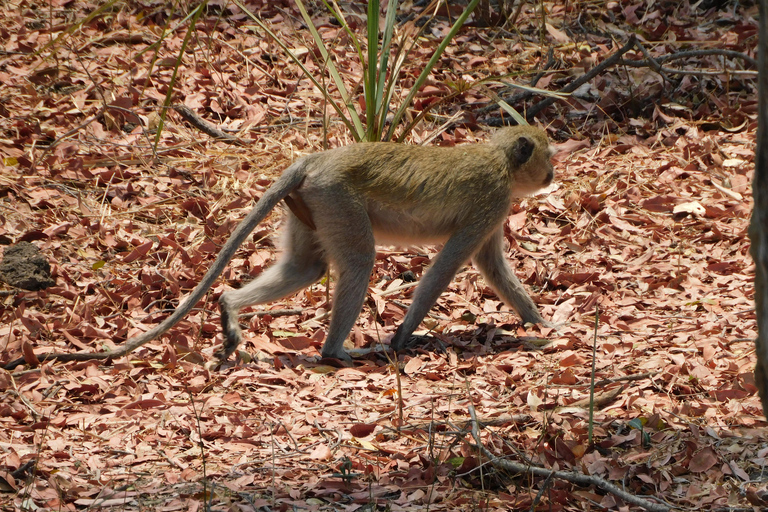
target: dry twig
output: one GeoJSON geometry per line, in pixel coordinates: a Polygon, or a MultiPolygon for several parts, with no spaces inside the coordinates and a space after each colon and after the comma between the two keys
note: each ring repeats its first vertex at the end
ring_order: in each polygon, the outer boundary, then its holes
{"type": "Polygon", "coordinates": [[[238,138],[228,134],[220,130],[201,118],[193,111],[184,105],[176,105],[172,108],[181,115],[186,120],[201,131],[214,138],[222,140],[233,144],[242,146],[246,145],[246,142],[238,138]]]}
{"type": "Polygon", "coordinates": [[[482,444],[479,433],[479,423],[473,406],[469,405],[469,413],[472,419],[472,435],[478,447],[494,466],[515,473],[530,474],[547,478],[554,477],[582,486],[595,486],[616,496],[627,503],[641,507],[652,512],[667,512],[671,510],[669,506],[651,501],[634,495],[599,477],[571,471],[550,470],[542,467],[518,463],[496,457],[482,444]]]}

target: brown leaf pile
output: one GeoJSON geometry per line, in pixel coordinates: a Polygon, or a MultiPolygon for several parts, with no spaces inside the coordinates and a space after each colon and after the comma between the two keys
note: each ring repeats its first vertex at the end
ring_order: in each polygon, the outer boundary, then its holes
{"type": "MultiPolygon", "coordinates": [[[[469,266],[462,270],[423,325],[424,343],[402,355],[398,373],[382,351],[373,350],[345,369],[325,366],[317,359],[326,331],[327,290],[323,282],[250,316],[242,361],[214,373],[204,368],[221,340],[215,301],[225,288],[259,274],[274,259],[277,216],[254,232],[202,306],[165,336],[113,364],[59,363],[0,372],[0,503],[9,509],[83,509],[372,510],[550,510],[627,509],[618,498],[595,489],[504,473],[485,463],[468,433],[469,404],[483,417],[482,439],[491,451],[512,460],[597,475],[633,493],[689,509],[763,506],[761,477],[766,455],[764,422],[752,375],[754,351],[753,273],[747,234],[756,123],[755,81],[746,62],[720,56],[697,56],[664,64],[705,73],[663,76],[648,68],[617,67],[593,80],[588,89],[544,111],[539,118],[560,145],[556,186],[549,194],[522,200],[508,218],[509,258],[547,317],[565,324],[558,330],[523,327],[469,266]],[[594,444],[589,445],[589,383],[596,342],[594,444]]],[[[176,4],[153,2],[111,4],[81,26],[73,27],[101,6],[94,2],[54,2],[45,7],[13,0],[0,11],[0,244],[33,241],[50,261],[56,286],[37,292],[10,290],[0,297],[0,363],[50,352],[103,350],[158,323],[196,283],[251,204],[294,156],[323,149],[323,95],[233,5],[210,1],[179,69],[173,98],[251,143],[242,149],[211,140],[169,112],[155,155],[151,146],[187,25],[176,4]]],[[[756,7],[694,10],[687,2],[543,2],[549,16],[542,27],[538,3],[526,3],[514,27],[502,26],[497,13],[476,16],[451,45],[415,106],[416,112],[438,102],[458,85],[519,70],[522,83],[544,66],[551,46],[557,63],[536,85],[555,91],[621,46],[611,39],[641,32],[653,57],[681,50],[682,40],[755,55],[756,7]]],[[[369,298],[349,341],[357,348],[374,349],[394,332],[410,302],[412,276],[420,277],[436,248],[383,248],[378,255],[369,298]]],[[[486,138],[472,112],[490,102],[482,88],[473,88],[439,104],[434,117],[417,128],[412,140],[454,145],[486,138]],[[437,128],[460,110],[468,112],[446,131],[437,128]]],[[[248,4],[319,74],[323,68],[293,3],[255,1],[248,4]]],[[[362,75],[349,36],[319,8],[312,14],[351,90],[362,75]]],[[[409,87],[454,18],[441,11],[412,53],[400,86],[409,87]]],[[[327,143],[331,148],[351,141],[331,115],[327,143]]],[[[349,5],[349,21],[361,35],[366,28],[358,6],[349,5]]],[[[404,16],[420,11],[410,3],[401,7],[404,16]]]]}

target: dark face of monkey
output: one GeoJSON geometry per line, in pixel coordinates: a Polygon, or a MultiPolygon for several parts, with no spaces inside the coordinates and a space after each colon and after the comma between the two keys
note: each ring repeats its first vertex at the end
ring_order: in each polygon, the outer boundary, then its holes
{"type": "Polygon", "coordinates": [[[550,145],[546,135],[542,131],[525,126],[518,126],[502,129],[496,132],[491,140],[491,144],[504,150],[510,166],[510,172],[513,176],[512,193],[513,197],[518,197],[535,192],[550,185],[554,178],[554,171],[551,161],[552,156],[556,153],[556,149],[550,145]]]}

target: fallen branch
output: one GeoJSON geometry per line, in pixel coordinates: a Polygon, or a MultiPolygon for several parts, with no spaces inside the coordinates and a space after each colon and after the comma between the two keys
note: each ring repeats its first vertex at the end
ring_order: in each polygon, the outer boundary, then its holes
{"type": "Polygon", "coordinates": [[[129,346],[127,350],[125,345],[122,346],[113,351],[95,352],[53,353],[45,354],[38,354],[30,353],[25,356],[12,361],[4,365],[3,369],[10,371],[23,364],[28,364],[31,366],[37,366],[42,363],[49,361],[58,361],[62,362],[100,360],[115,359],[126,355],[133,351],[129,346]]]}
{"type": "MultiPolygon", "coordinates": [[[[623,55],[636,46],[636,37],[632,34],[627,42],[616,52],[585,73],[562,88],[559,92],[564,93],[569,93],[574,91],[608,68],[613,66],[619,63],[623,55]]],[[[551,96],[544,99],[527,110],[526,115],[526,119],[530,121],[542,110],[560,98],[551,96]]]]}
{"type": "MultiPolygon", "coordinates": [[[[634,374],[603,379],[594,383],[594,387],[596,388],[619,382],[626,382],[646,379],[647,378],[652,377],[658,373],[658,372],[653,371],[640,374],[634,374]]],[[[589,383],[584,384],[552,384],[552,387],[568,388],[570,389],[574,388],[589,387],[589,383]]],[[[752,341],[751,337],[748,341],[752,341]]]]}
{"type": "Polygon", "coordinates": [[[558,478],[582,486],[596,486],[604,491],[612,494],[629,504],[641,507],[652,512],[667,512],[673,509],[666,505],[652,502],[648,500],[634,495],[611,483],[599,477],[571,471],[550,470],[542,467],[528,464],[522,464],[499,458],[486,449],[481,440],[479,433],[478,420],[473,406],[469,405],[469,413],[472,419],[472,435],[478,447],[485,457],[489,459],[492,465],[510,472],[534,475],[547,478],[558,478]]]}
{"type": "Polygon", "coordinates": [[[225,141],[233,144],[242,146],[246,145],[246,142],[237,137],[225,133],[201,118],[194,112],[184,105],[174,105],[172,108],[191,124],[198,129],[211,137],[225,141]]]}
{"type": "Polygon", "coordinates": [[[262,317],[268,315],[272,317],[299,315],[305,311],[304,307],[299,309],[284,309],[262,310],[246,313],[239,315],[239,318],[244,319],[249,319],[255,317],[262,317]]]}
{"type": "MultiPolygon", "coordinates": [[[[743,60],[752,66],[757,68],[757,60],[744,53],[730,50],[714,49],[703,49],[701,50],[687,50],[664,55],[654,58],[654,60],[660,64],[670,61],[675,60],[685,59],[693,57],[701,57],[714,55],[743,60]]],[[[631,61],[634,62],[644,62],[642,61],[631,61]]]]}
{"type": "Polygon", "coordinates": [[[758,72],[755,70],[720,70],[716,71],[712,70],[703,70],[699,69],[695,70],[689,69],[678,69],[661,66],[657,69],[647,61],[629,61],[623,60],[619,63],[631,67],[651,67],[658,72],[664,75],[669,74],[685,75],[704,76],[719,76],[725,73],[733,75],[740,75],[757,76],[758,72]]]}
{"type": "Polygon", "coordinates": [[[578,400],[563,407],[559,407],[556,409],[579,408],[587,408],[592,402],[597,407],[602,407],[613,401],[617,397],[618,397],[624,388],[620,386],[614,389],[592,396],[588,396],[580,400],[578,400]]]}
{"type": "MultiPolygon", "coordinates": [[[[665,76],[669,74],[675,75],[697,75],[701,76],[720,75],[724,72],[735,74],[755,74],[758,72],[751,70],[732,70],[718,71],[677,69],[663,66],[664,63],[685,59],[709,56],[721,56],[733,59],[739,59],[751,66],[756,67],[758,63],[755,59],[744,53],[731,50],[715,49],[688,50],[655,57],[651,57],[649,52],[636,40],[635,36],[631,36],[625,44],[616,52],[585,73],[562,88],[557,92],[564,93],[573,92],[608,68],[617,65],[623,65],[629,67],[647,67],[665,76]],[[633,48],[638,48],[647,58],[643,60],[628,60],[621,58],[633,48]]],[[[536,114],[556,101],[558,97],[548,97],[530,107],[526,112],[526,119],[530,121],[536,114]]],[[[512,105],[529,97],[534,94],[526,90],[506,97],[504,101],[512,105]]],[[[494,104],[478,110],[479,114],[486,113],[498,107],[494,104]]]]}
{"type": "MultiPolygon", "coordinates": [[[[465,432],[471,429],[474,420],[459,420],[450,422],[434,420],[435,421],[422,422],[404,425],[399,430],[399,432],[420,430],[427,431],[433,431],[452,430],[465,432]]],[[[532,415],[526,414],[517,414],[490,418],[478,418],[474,421],[482,428],[490,426],[499,427],[514,424],[518,425],[527,423],[533,420],[532,415]]]]}

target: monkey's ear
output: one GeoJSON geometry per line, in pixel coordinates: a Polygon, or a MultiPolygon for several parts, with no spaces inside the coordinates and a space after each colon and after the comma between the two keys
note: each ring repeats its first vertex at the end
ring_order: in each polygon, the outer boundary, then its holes
{"type": "Polygon", "coordinates": [[[535,148],[535,142],[526,136],[520,136],[515,142],[513,146],[513,157],[517,165],[520,166],[526,163],[531,157],[535,148]]]}

